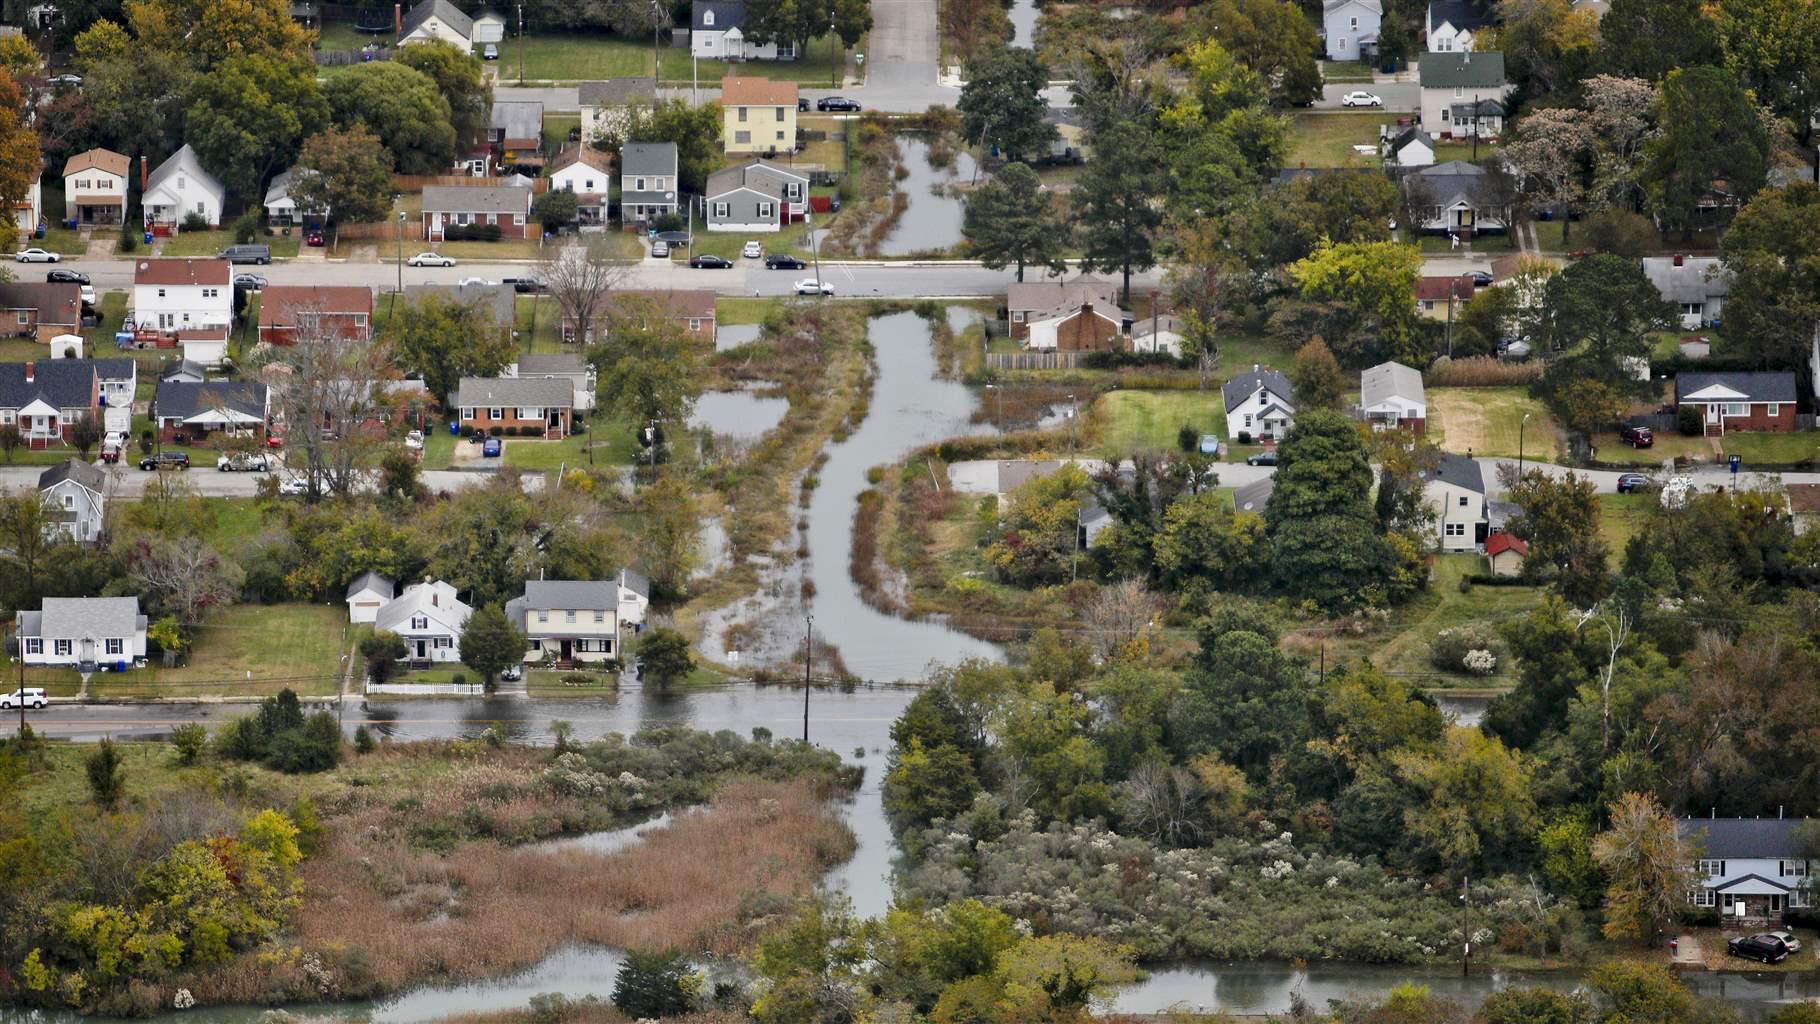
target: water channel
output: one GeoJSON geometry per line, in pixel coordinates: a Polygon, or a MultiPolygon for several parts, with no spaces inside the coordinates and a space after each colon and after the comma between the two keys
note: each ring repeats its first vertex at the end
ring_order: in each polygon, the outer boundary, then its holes
{"type": "MultiPolygon", "coordinates": [[[[880,246],[881,255],[898,256],[947,249],[961,242],[965,204],[961,196],[946,187],[956,183],[966,184],[974,177],[975,169],[972,157],[964,151],[955,150],[952,162],[946,167],[937,168],[929,163],[929,142],[920,135],[899,135],[898,145],[908,176],[896,183],[897,189],[908,197],[908,206],[896,225],[880,246]]],[[[879,326],[875,323],[873,334],[879,334],[879,326]]]]}

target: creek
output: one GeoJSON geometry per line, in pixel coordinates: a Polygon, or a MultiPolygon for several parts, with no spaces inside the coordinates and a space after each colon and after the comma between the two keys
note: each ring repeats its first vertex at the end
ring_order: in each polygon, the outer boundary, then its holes
{"type": "MultiPolygon", "coordinates": [[[[963,150],[953,149],[954,156],[948,166],[937,168],[929,162],[930,145],[927,138],[914,134],[903,134],[897,140],[907,176],[896,182],[897,189],[908,197],[908,207],[879,248],[884,256],[900,256],[929,251],[948,249],[961,241],[965,204],[959,193],[949,189],[950,185],[970,182],[975,173],[974,159],[963,150]]],[[[875,320],[873,333],[877,334],[879,321],[875,320]]]]}

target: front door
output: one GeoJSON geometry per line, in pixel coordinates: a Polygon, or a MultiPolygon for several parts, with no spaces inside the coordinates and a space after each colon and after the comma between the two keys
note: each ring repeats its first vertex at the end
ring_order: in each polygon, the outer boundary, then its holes
{"type": "Polygon", "coordinates": [[[572,658],[572,641],[564,638],[560,643],[560,660],[569,662],[572,658]]]}
{"type": "Polygon", "coordinates": [[[415,658],[418,660],[425,660],[427,656],[426,653],[426,640],[419,639],[414,641],[415,651],[415,658]]]}

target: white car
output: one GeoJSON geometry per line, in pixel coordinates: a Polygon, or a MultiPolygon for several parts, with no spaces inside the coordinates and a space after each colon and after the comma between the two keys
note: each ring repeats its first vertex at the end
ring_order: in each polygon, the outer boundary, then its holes
{"type": "Polygon", "coordinates": [[[1381,107],[1383,102],[1381,97],[1363,90],[1355,90],[1343,96],[1341,100],[1341,105],[1346,108],[1359,107],[1381,107]]]}
{"type": "Polygon", "coordinates": [[[453,267],[457,265],[455,259],[433,252],[423,252],[412,257],[406,262],[413,267],[453,267]]]}
{"type": "Polygon", "coordinates": [[[481,277],[468,277],[460,280],[459,285],[463,287],[474,286],[486,286],[493,285],[497,283],[481,277]]]}
{"type": "Polygon", "coordinates": [[[247,472],[265,472],[271,467],[265,454],[257,453],[234,452],[223,454],[217,458],[217,471],[226,472],[242,471],[247,472]]]}
{"type": "Polygon", "coordinates": [[[404,439],[404,446],[407,450],[420,451],[424,448],[424,436],[422,432],[418,430],[409,430],[404,439]]]}
{"type": "Polygon", "coordinates": [[[95,290],[92,285],[80,285],[80,300],[84,305],[92,307],[97,304],[97,295],[95,290]]]}
{"type": "Polygon", "coordinates": [[[1791,953],[1799,952],[1803,946],[1800,941],[1792,932],[1784,930],[1770,931],[1768,934],[1781,940],[1791,953]]]}
{"type": "Polygon", "coordinates": [[[814,278],[804,278],[794,283],[794,290],[797,295],[822,295],[831,296],[835,294],[833,285],[814,278]]]}
{"type": "Polygon", "coordinates": [[[16,709],[22,707],[41,709],[47,705],[47,699],[45,691],[41,688],[33,688],[29,687],[0,696],[0,709],[16,709]]]}
{"type": "Polygon", "coordinates": [[[34,247],[17,252],[15,258],[17,262],[24,263],[44,262],[53,263],[60,262],[61,258],[60,254],[50,252],[38,247],[34,247]]]}
{"type": "Polygon", "coordinates": [[[279,483],[278,489],[279,495],[296,496],[306,495],[309,489],[307,480],[300,476],[292,476],[284,479],[279,483]]]}
{"type": "Polygon", "coordinates": [[[760,242],[753,240],[746,242],[742,249],[742,257],[749,259],[758,259],[763,257],[763,250],[760,242]]]}

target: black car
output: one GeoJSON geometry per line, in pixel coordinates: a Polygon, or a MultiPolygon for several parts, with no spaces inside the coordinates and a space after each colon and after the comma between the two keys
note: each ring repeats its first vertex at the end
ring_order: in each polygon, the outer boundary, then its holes
{"type": "Polygon", "coordinates": [[[1648,489],[1653,485],[1648,476],[1640,473],[1624,473],[1619,476],[1616,485],[1616,492],[1621,493],[1632,493],[1648,489]]]}
{"type": "Polygon", "coordinates": [[[236,288],[251,291],[262,291],[268,282],[264,276],[249,274],[242,274],[234,276],[233,283],[236,288]]]}
{"type": "Polygon", "coordinates": [[[768,269],[802,270],[806,268],[806,263],[799,258],[785,254],[773,253],[765,256],[765,264],[768,269]]]}
{"type": "Polygon", "coordinates": [[[860,104],[856,101],[843,97],[833,96],[835,97],[825,97],[817,101],[816,106],[818,111],[827,112],[858,112],[862,109],[860,104]]]}
{"type": "Polygon", "coordinates": [[[1494,281],[1493,275],[1490,272],[1482,270],[1473,270],[1469,275],[1476,287],[1489,287],[1493,285],[1494,281]]]}
{"type": "Polygon", "coordinates": [[[725,258],[713,255],[696,255],[689,260],[689,267],[700,269],[730,269],[735,265],[725,258]]]}
{"type": "Polygon", "coordinates": [[[1781,939],[1766,933],[1731,939],[1727,944],[1728,955],[1755,960],[1768,964],[1779,962],[1788,956],[1788,949],[1781,939]]]}
{"type": "Polygon", "coordinates": [[[511,286],[516,293],[539,293],[547,290],[547,285],[539,279],[534,277],[524,277],[520,278],[504,278],[501,283],[511,286]]]}
{"type": "Polygon", "coordinates": [[[49,283],[73,283],[81,285],[90,285],[91,281],[89,275],[77,271],[61,269],[47,271],[45,280],[49,283]]]}
{"type": "Polygon", "coordinates": [[[1257,453],[1247,457],[1246,462],[1248,466],[1267,466],[1272,467],[1276,466],[1278,461],[1276,452],[1272,450],[1257,453]]]}
{"type": "Polygon", "coordinates": [[[1639,426],[1626,426],[1619,431],[1620,440],[1634,448],[1647,448],[1653,446],[1653,433],[1650,428],[1639,426]]]}
{"type": "Polygon", "coordinates": [[[190,459],[187,453],[181,452],[164,452],[153,455],[148,455],[140,461],[139,465],[142,470],[149,471],[164,469],[171,469],[188,470],[190,466],[190,459]]]}

